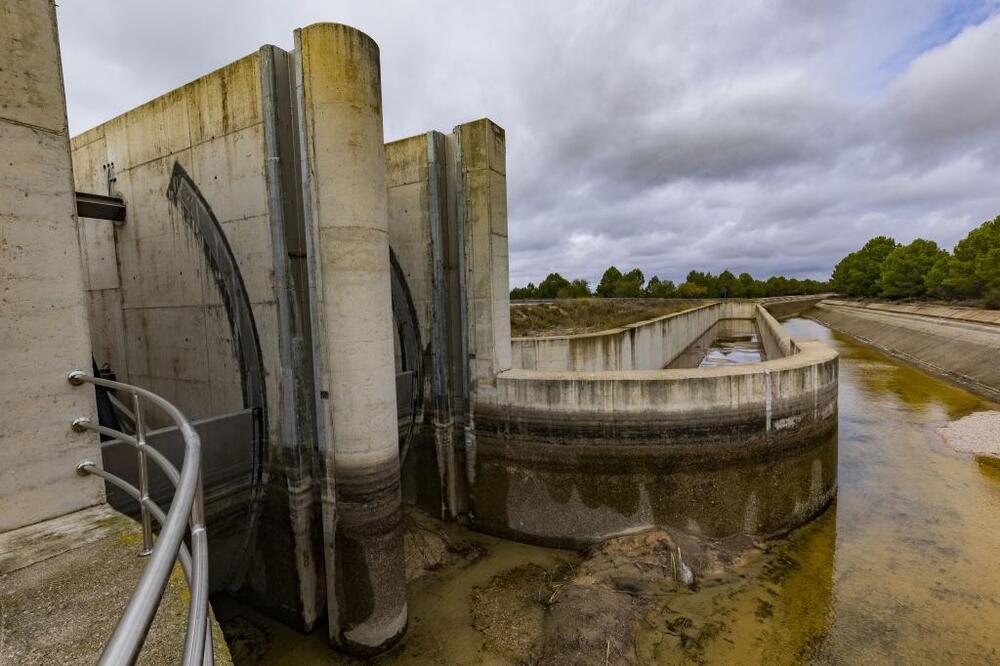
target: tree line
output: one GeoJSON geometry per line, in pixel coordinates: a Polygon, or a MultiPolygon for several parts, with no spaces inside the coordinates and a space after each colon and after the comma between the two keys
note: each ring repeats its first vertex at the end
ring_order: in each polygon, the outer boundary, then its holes
{"type": "Polygon", "coordinates": [[[672,280],[664,280],[655,275],[647,281],[642,271],[636,267],[624,273],[612,265],[604,273],[597,287],[592,291],[587,280],[579,279],[570,280],[557,273],[551,273],[537,285],[529,282],[526,286],[513,288],[510,293],[511,299],[583,298],[588,297],[622,298],[750,298],[821,293],[830,289],[827,283],[809,279],[803,280],[774,275],[766,280],[759,280],[745,272],[737,276],[728,270],[714,276],[711,272],[690,271],[682,284],[676,286],[672,280]]]}
{"type": "Polygon", "coordinates": [[[891,299],[928,297],[945,300],[966,300],[983,299],[987,308],[1000,309],[1000,215],[974,229],[949,252],[941,248],[933,241],[919,238],[904,246],[888,236],[880,236],[871,239],[860,249],[845,256],[836,266],[831,277],[831,286],[836,292],[858,297],[882,297],[891,299]]]}

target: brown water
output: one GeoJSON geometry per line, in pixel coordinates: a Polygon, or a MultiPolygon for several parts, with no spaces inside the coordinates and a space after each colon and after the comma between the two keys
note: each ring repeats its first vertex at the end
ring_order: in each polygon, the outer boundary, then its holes
{"type": "MultiPolygon", "coordinates": [[[[798,319],[785,323],[794,338],[820,338],[840,351],[839,492],[836,503],[819,519],[782,541],[774,542],[737,575],[690,592],[662,594],[639,621],[631,657],[640,663],[792,664],[803,663],[1000,664],[1000,467],[946,449],[933,428],[975,411],[999,407],[857,344],[811,321],[798,319]]],[[[494,649],[492,638],[508,614],[510,633],[540,639],[547,612],[541,603],[527,609],[514,597],[497,596],[492,620],[482,617],[483,588],[531,565],[553,572],[579,560],[575,555],[465,533],[486,552],[476,560],[447,566],[418,580],[410,589],[411,624],[404,644],[378,662],[464,664],[516,662],[513,652],[494,649]]],[[[278,664],[338,663],[344,659],[329,651],[321,631],[305,637],[273,623],[263,623],[271,641],[259,663],[278,664]]],[[[592,661],[604,663],[600,653],[592,661]]]]}

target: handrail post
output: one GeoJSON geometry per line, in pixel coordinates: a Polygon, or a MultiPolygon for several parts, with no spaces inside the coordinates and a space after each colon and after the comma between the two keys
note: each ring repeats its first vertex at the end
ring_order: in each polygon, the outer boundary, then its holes
{"type": "Polygon", "coordinates": [[[145,451],[146,444],[144,419],[141,409],[140,399],[139,395],[133,395],[133,412],[135,416],[135,428],[137,447],[140,500],[140,510],[143,539],[143,546],[139,556],[146,557],[152,553],[153,545],[151,517],[146,504],[150,500],[147,458],[145,451]]]}

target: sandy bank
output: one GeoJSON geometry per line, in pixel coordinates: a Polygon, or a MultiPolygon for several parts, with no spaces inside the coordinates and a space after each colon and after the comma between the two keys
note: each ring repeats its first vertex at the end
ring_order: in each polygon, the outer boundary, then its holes
{"type": "Polygon", "coordinates": [[[938,429],[937,431],[949,445],[957,451],[996,458],[1000,459],[1000,411],[993,410],[974,413],[938,429]]]}

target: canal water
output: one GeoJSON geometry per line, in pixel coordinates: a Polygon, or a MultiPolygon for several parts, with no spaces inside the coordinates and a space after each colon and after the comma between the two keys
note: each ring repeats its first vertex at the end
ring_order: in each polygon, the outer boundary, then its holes
{"type": "Polygon", "coordinates": [[[641,662],[670,663],[687,660],[705,663],[832,664],[1000,664],[1000,468],[984,460],[949,451],[935,431],[936,427],[979,410],[1000,408],[954,386],[894,360],[811,321],[799,318],[783,323],[793,338],[821,339],[839,352],[839,488],[836,503],[818,520],[779,543],[744,575],[714,588],[674,597],[662,608],[665,617],[685,618],[694,629],[682,637],[694,639],[694,646],[655,626],[644,629],[638,645],[641,662]]]}
{"type": "Polygon", "coordinates": [[[760,362],[763,357],[763,348],[757,334],[719,339],[713,342],[699,365],[700,368],[709,368],[726,367],[732,365],[760,362]]]}
{"type": "MultiPolygon", "coordinates": [[[[793,338],[819,338],[840,352],[839,447],[839,490],[836,502],[817,520],[785,539],[769,543],[732,576],[692,591],[663,593],[638,622],[631,658],[638,663],[783,664],[1000,664],[1000,466],[948,450],[934,429],[976,411],[1000,407],[853,342],[811,321],[799,319],[784,323],[793,338]]],[[[416,581],[411,588],[411,623],[405,643],[378,663],[517,663],[517,652],[492,649],[505,632],[528,641],[541,637],[546,609],[510,593],[513,571],[543,572],[546,577],[580,561],[576,554],[504,542],[446,526],[453,539],[470,538],[482,555],[440,569],[416,581]]],[[[322,630],[307,637],[258,618],[254,622],[267,639],[245,663],[287,664],[338,663],[344,659],[329,651],[322,630]]],[[[532,574],[525,577],[529,601],[540,596],[531,589],[532,574]]]]}

